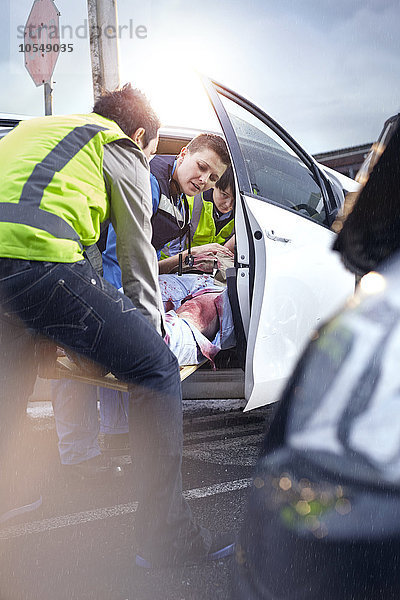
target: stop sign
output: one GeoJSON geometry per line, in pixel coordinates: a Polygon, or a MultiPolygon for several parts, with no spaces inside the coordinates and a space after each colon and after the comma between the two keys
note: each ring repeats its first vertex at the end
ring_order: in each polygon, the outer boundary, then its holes
{"type": "Polygon", "coordinates": [[[38,86],[50,81],[60,50],[59,21],[59,12],[52,0],[35,0],[25,26],[24,37],[25,65],[34,82],[38,86]]]}

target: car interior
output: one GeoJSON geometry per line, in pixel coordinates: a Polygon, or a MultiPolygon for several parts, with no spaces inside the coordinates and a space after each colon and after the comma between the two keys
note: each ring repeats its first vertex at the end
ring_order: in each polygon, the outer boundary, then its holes
{"type": "MultiPolygon", "coordinates": [[[[237,343],[236,348],[228,350],[221,350],[215,358],[214,362],[217,369],[232,368],[244,368],[246,351],[246,339],[240,314],[240,309],[235,287],[236,275],[236,268],[234,267],[227,270],[227,280],[228,294],[232,312],[237,343]]],[[[168,154],[177,155],[180,151],[193,137],[202,132],[199,130],[188,130],[184,132],[172,132],[167,129],[161,129],[157,151],[157,154],[168,154]]],[[[212,364],[207,362],[200,368],[204,370],[213,368],[212,364]]],[[[236,263],[236,251],[235,253],[235,265],[236,263]]]]}

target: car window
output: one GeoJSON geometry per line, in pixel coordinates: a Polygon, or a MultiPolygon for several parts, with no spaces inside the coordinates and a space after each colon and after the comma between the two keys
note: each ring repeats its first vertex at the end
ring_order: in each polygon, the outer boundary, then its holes
{"type": "Polygon", "coordinates": [[[271,201],[285,208],[293,209],[305,216],[311,217],[318,222],[325,223],[326,217],[323,194],[311,171],[286,143],[271,129],[247,110],[221,95],[221,99],[227,111],[236,134],[241,151],[243,155],[252,192],[265,201],[271,201]]]}

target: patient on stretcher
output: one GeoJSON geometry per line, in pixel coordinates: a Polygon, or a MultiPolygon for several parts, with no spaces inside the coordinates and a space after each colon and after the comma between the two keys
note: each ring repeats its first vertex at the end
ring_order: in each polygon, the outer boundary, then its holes
{"type": "Polygon", "coordinates": [[[212,361],[220,349],[232,348],[235,344],[233,322],[226,287],[214,283],[213,277],[205,274],[188,274],[180,276],[169,274],[158,277],[166,313],[165,318],[166,340],[181,366],[197,364],[206,358],[212,361]]]}
{"type": "MultiPolygon", "coordinates": [[[[201,364],[206,358],[212,362],[217,353],[222,349],[228,349],[236,346],[232,314],[227,292],[226,286],[216,282],[211,274],[186,274],[181,276],[173,274],[159,275],[159,283],[165,310],[165,340],[176,357],[180,366],[201,364]]],[[[88,374],[100,376],[106,374],[101,368],[80,355],[67,351],[68,357],[79,367],[88,374]]]]}

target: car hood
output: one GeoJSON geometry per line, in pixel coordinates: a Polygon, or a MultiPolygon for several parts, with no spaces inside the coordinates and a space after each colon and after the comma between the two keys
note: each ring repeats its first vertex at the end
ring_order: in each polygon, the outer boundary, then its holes
{"type": "Polygon", "coordinates": [[[357,192],[361,187],[360,183],[350,178],[345,175],[326,166],[318,163],[319,167],[324,171],[329,179],[339,184],[344,191],[344,193],[351,192],[357,192]]]}

